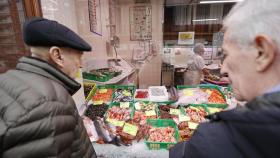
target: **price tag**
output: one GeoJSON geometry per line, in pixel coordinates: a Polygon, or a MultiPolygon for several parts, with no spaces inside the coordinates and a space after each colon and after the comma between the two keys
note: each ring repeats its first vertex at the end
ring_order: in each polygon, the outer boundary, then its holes
{"type": "Polygon", "coordinates": [[[93,105],[99,105],[103,104],[103,101],[101,100],[97,101],[95,101],[94,100],[93,105]]]}
{"type": "Polygon", "coordinates": [[[99,89],[99,93],[107,93],[107,89],[99,89]]]}
{"type": "Polygon", "coordinates": [[[130,105],[129,102],[120,102],[120,107],[123,108],[129,108],[130,105]]]}
{"type": "Polygon", "coordinates": [[[123,128],[123,132],[127,133],[133,136],[136,136],[138,129],[138,127],[134,125],[127,123],[126,122],[123,128]]]}
{"type": "Polygon", "coordinates": [[[179,115],[180,114],[180,110],[178,109],[170,109],[170,114],[175,115],[179,115]]]}
{"type": "Polygon", "coordinates": [[[180,113],[179,117],[179,121],[182,122],[186,121],[190,121],[190,117],[186,115],[181,115],[180,113]]]}
{"type": "Polygon", "coordinates": [[[183,92],[185,96],[193,96],[194,94],[194,92],[193,91],[188,89],[184,89],[183,92]]]}
{"type": "Polygon", "coordinates": [[[199,124],[197,123],[192,122],[188,122],[188,127],[191,129],[196,129],[197,128],[199,124]]]}
{"type": "Polygon", "coordinates": [[[120,121],[113,119],[109,119],[108,117],[107,121],[116,126],[118,126],[122,127],[123,126],[125,122],[124,121],[120,121]]]}
{"type": "Polygon", "coordinates": [[[136,102],[134,105],[136,110],[141,110],[141,107],[139,102],[136,102]]]}
{"type": "Polygon", "coordinates": [[[148,116],[155,116],[156,114],[155,110],[151,110],[149,111],[145,111],[145,115],[148,116]]]}
{"type": "Polygon", "coordinates": [[[210,113],[211,114],[216,113],[222,111],[222,109],[218,108],[214,108],[208,107],[208,109],[210,113]]]}
{"type": "Polygon", "coordinates": [[[129,91],[125,90],[123,92],[124,97],[125,96],[131,96],[131,93],[129,91]]]}
{"type": "Polygon", "coordinates": [[[207,88],[206,93],[208,93],[210,96],[212,93],[212,91],[208,89],[207,88]]]}

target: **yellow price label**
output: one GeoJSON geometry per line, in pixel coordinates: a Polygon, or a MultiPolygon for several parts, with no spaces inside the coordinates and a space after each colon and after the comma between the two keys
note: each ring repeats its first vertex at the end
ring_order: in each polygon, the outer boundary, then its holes
{"type": "Polygon", "coordinates": [[[103,104],[103,101],[101,100],[97,101],[95,101],[94,100],[93,105],[99,105],[103,104]]]}
{"type": "Polygon", "coordinates": [[[211,114],[216,113],[222,111],[222,109],[220,108],[216,108],[208,107],[208,109],[210,113],[211,114]]]}
{"type": "Polygon", "coordinates": [[[129,102],[120,102],[120,107],[123,108],[129,108],[130,105],[129,102]]]}
{"type": "Polygon", "coordinates": [[[180,113],[179,118],[179,122],[190,121],[190,117],[186,115],[181,115],[180,113]]]}
{"type": "Polygon", "coordinates": [[[188,39],[192,39],[193,35],[192,37],[192,34],[186,33],[181,33],[180,35],[180,39],[184,40],[188,39]]]}
{"type": "Polygon", "coordinates": [[[133,136],[136,136],[138,129],[138,127],[134,125],[127,123],[126,122],[123,128],[123,132],[127,133],[133,136]]]}
{"type": "Polygon", "coordinates": [[[193,91],[188,89],[184,89],[183,92],[184,96],[193,96],[194,94],[194,92],[193,91]]]}
{"type": "Polygon", "coordinates": [[[170,114],[175,115],[180,115],[180,110],[178,109],[170,109],[170,114]]]}
{"type": "Polygon", "coordinates": [[[156,114],[155,110],[151,110],[149,111],[145,111],[145,115],[148,116],[155,116],[156,114]]]}
{"type": "Polygon", "coordinates": [[[125,122],[124,121],[120,121],[113,119],[109,119],[108,117],[107,121],[116,126],[118,126],[122,127],[123,126],[125,122]]]}
{"type": "Polygon", "coordinates": [[[210,95],[212,94],[212,91],[208,89],[205,91],[205,92],[210,95]]]}
{"type": "Polygon", "coordinates": [[[107,89],[99,89],[99,93],[107,93],[107,89]]]}
{"type": "Polygon", "coordinates": [[[197,128],[199,124],[197,123],[192,122],[188,122],[188,127],[191,129],[197,129],[197,128]]]}

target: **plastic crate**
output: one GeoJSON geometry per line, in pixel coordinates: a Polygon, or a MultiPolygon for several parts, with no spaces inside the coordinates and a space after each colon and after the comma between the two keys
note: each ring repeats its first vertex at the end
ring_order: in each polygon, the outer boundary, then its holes
{"type": "Polygon", "coordinates": [[[166,127],[170,126],[174,128],[175,130],[175,137],[176,141],[175,143],[161,142],[153,142],[147,141],[148,137],[146,137],[145,142],[145,143],[149,149],[150,150],[168,149],[174,146],[179,140],[179,135],[178,128],[176,124],[173,120],[169,120],[165,119],[166,120],[160,119],[148,119],[147,122],[147,124],[151,125],[153,127],[166,127]]]}
{"type": "MultiPolygon", "coordinates": [[[[178,85],[177,88],[179,90],[190,88],[194,88],[209,89],[214,89],[218,90],[220,94],[221,94],[225,101],[226,101],[226,98],[224,94],[221,89],[221,87],[215,85],[209,84],[202,84],[198,85],[192,86],[178,85]]],[[[225,109],[226,108],[229,106],[226,104],[213,104],[209,103],[211,104],[207,103],[209,104],[204,104],[210,107],[221,108],[225,109]]]]}

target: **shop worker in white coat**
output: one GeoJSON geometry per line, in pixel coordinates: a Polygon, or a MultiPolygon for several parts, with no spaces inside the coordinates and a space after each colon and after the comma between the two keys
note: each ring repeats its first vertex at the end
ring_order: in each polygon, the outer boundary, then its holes
{"type": "Polygon", "coordinates": [[[195,85],[200,84],[200,82],[203,77],[202,69],[205,67],[205,63],[203,58],[202,56],[204,55],[205,49],[204,45],[201,43],[196,43],[194,47],[194,54],[191,59],[187,62],[188,68],[184,75],[184,85],[195,85]]]}
{"type": "Polygon", "coordinates": [[[170,148],[170,158],[280,158],[280,55],[280,0],[244,0],[236,5],[231,11],[223,23],[224,37],[223,46],[222,46],[225,57],[220,73],[227,73],[233,89],[236,99],[247,102],[244,107],[214,114],[208,117],[210,121],[199,125],[192,137],[188,141],[176,144],[174,148],[170,148]]]}

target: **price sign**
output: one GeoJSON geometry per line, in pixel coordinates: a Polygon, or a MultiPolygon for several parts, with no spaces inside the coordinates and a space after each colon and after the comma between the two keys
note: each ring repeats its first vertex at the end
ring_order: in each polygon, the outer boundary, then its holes
{"type": "Polygon", "coordinates": [[[107,121],[116,126],[118,126],[122,127],[123,126],[125,122],[124,121],[120,121],[113,119],[109,119],[108,117],[107,121]]]}
{"type": "Polygon", "coordinates": [[[94,100],[93,105],[99,105],[103,104],[103,101],[101,100],[97,101],[95,101],[94,100]]]}
{"type": "Polygon", "coordinates": [[[129,108],[130,105],[129,102],[120,102],[120,107],[123,108],[129,108]]]}
{"type": "Polygon", "coordinates": [[[127,133],[133,136],[136,136],[138,129],[138,127],[134,125],[127,123],[126,122],[123,128],[123,132],[127,133]]]}
{"type": "Polygon", "coordinates": [[[188,122],[188,127],[191,129],[196,129],[197,128],[199,124],[197,123],[192,122],[188,122]]]}
{"type": "Polygon", "coordinates": [[[179,115],[180,114],[180,110],[178,109],[170,109],[170,114],[175,115],[179,115]]]}
{"type": "Polygon", "coordinates": [[[155,116],[156,114],[155,110],[151,110],[149,111],[145,111],[145,115],[148,116],[155,116]]]}
{"type": "Polygon", "coordinates": [[[190,121],[190,117],[186,115],[181,115],[180,113],[179,117],[179,121],[182,122],[186,121],[190,121]]]}
{"type": "Polygon", "coordinates": [[[185,96],[193,96],[194,94],[194,92],[193,91],[188,89],[184,89],[183,92],[185,96]]]}
{"type": "Polygon", "coordinates": [[[100,88],[99,93],[107,93],[107,89],[101,89],[100,88]]]}

